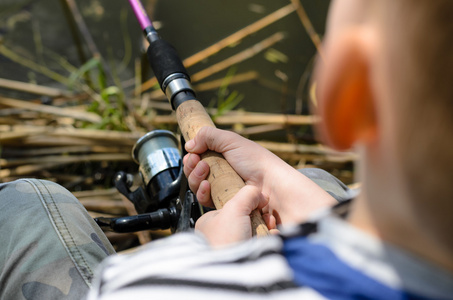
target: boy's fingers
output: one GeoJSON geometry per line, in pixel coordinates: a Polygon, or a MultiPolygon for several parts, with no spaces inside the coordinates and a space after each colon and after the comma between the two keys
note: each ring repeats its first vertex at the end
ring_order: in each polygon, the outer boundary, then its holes
{"type": "Polygon", "coordinates": [[[183,157],[184,173],[188,178],[192,172],[197,165],[200,160],[200,158],[199,156],[195,154],[190,153],[186,155],[183,157]]]}
{"type": "MultiPolygon", "coordinates": [[[[208,175],[209,171],[209,167],[207,163],[203,161],[199,161],[199,162],[193,169],[188,178],[188,181],[190,189],[195,193],[198,191],[200,183],[204,180],[205,180],[208,175]]],[[[189,159],[187,160],[190,160],[190,156],[189,159]]]]}
{"type": "Polygon", "coordinates": [[[269,230],[276,229],[277,227],[276,220],[274,216],[268,213],[266,213],[262,215],[263,219],[265,222],[269,230]]]}
{"type": "Polygon", "coordinates": [[[211,193],[210,186],[209,182],[207,180],[203,180],[200,184],[198,190],[196,194],[198,202],[202,205],[206,207],[209,207],[214,208],[214,205],[211,198],[210,193],[211,193]]]}
{"type": "Polygon", "coordinates": [[[232,208],[236,209],[239,214],[248,215],[255,209],[261,206],[263,207],[268,203],[264,196],[258,188],[250,185],[246,185],[226,204],[232,208]]]}
{"type": "Polygon", "coordinates": [[[190,155],[190,153],[189,153],[185,155],[184,154],[183,160],[183,164],[184,166],[187,165],[187,160],[190,155]]]}
{"type": "Polygon", "coordinates": [[[269,209],[269,196],[266,196],[268,195],[262,193],[260,189],[260,201],[257,208],[258,209],[262,210],[265,209],[268,211],[269,209]]]}
{"type": "Polygon", "coordinates": [[[185,143],[185,148],[188,152],[201,154],[208,150],[212,150],[217,152],[222,153],[223,149],[222,142],[223,139],[226,139],[228,133],[216,128],[210,127],[202,127],[198,132],[194,139],[193,139],[185,143]]]}
{"type": "Polygon", "coordinates": [[[276,235],[280,234],[280,231],[277,229],[270,229],[269,231],[271,235],[276,235]]]}
{"type": "Polygon", "coordinates": [[[200,203],[204,206],[209,207],[214,207],[210,195],[210,186],[209,181],[205,180],[209,172],[209,167],[207,163],[203,162],[197,154],[192,154],[190,153],[185,155],[183,159],[184,171],[185,174],[188,179],[189,186],[192,192],[196,193],[197,198],[200,203]]]}

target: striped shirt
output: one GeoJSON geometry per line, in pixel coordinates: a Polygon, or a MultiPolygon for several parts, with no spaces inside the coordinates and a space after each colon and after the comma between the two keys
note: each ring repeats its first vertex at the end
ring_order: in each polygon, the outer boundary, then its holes
{"type": "Polygon", "coordinates": [[[453,299],[453,275],[448,272],[421,259],[376,239],[354,228],[333,213],[326,213],[318,220],[292,228],[282,235],[250,240],[239,244],[219,249],[212,249],[201,235],[190,233],[177,234],[171,237],[151,243],[138,252],[128,255],[115,255],[103,262],[95,279],[88,299],[208,299],[347,299],[453,299]]]}

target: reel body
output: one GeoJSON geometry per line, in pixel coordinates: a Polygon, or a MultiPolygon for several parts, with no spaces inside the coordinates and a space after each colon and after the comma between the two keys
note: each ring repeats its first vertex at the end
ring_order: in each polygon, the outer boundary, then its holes
{"type": "Polygon", "coordinates": [[[138,140],[132,150],[132,157],[139,166],[139,185],[132,191],[134,176],[121,171],[116,174],[114,183],[119,192],[133,203],[139,215],[116,218],[96,218],[95,220],[102,228],[119,232],[132,232],[141,230],[166,229],[170,228],[174,231],[187,231],[194,227],[195,221],[203,214],[194,194],[188,188],[187,180],[184,175],[181,154],[178,148],[178,140],[172,132],[165,130],[155,130],[148,133],[138,140]]]}

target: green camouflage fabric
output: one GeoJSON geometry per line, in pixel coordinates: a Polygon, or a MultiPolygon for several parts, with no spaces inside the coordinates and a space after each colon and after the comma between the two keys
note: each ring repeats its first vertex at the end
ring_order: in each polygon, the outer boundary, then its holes
{"type": "Polygon", "coordinates": [[[47,299],[83,299],[88,292],[94,270],[103,259],[114,252],[113,248],[101,230],[88,214],[78,200],[68,191],[57,184],[47,181],[32,179],[22,179],[14,182],[0,184],[0,299],[47,299]]]}

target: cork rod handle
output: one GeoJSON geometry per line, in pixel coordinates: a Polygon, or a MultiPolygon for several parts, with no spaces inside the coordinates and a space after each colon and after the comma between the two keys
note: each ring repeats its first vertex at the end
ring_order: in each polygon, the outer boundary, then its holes
{"type": "MultiPolygon", "coordinates": [[[[211,186],[211,197],[217,210],[222,208],[226,202],[232,198],[245,184],[242,179],[233,169],[221,154],[210,151],[208,151],[200,156],[210,167],[210,172],[207,179],[211,186]]],[[[176,115],[180,129],[186,141],[193,139],[201,128],[205,126],[216,127],[204,108],[197,100],[188,100],[179,105],[176,111],[176,115]]],[[[255,210],[251,215],[252,231],[253,235],[262,236],[270,234],[267,227],[259,211],[255,210]]]]}

